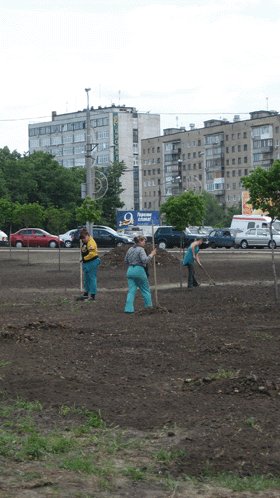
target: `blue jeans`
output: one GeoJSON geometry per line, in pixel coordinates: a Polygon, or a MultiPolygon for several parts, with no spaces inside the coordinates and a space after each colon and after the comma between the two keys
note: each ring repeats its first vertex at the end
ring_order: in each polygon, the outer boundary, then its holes
{"type": "Polygon", "coordinates": [[[84,288],[85,292],[87,292],[91,294],[97,294],[97,271],[98,267],[101,263],[100,258],[95,259],[85,263],[83,263],[84,279],[84,288]]]}
{"type": "Polygon", "coordinates": [[[145,271],[142,266],[129,266],[127,273],[128,283],[129,289],[125,308],[125,312],[129,312],[134,313],[134,308],[133,304],[137,289],[139,287],[144,300],[145,307],[152,306],[151,295],[147,276],[145,271]]]}
{"type": "Polygon", "coordinates": [[[198,282],[196,280],[195,276],[194,265],[189,263],[187,263],[188,271],[189,271],[188,278],[188,287],[193,287],[198,286],[198,282]]]}

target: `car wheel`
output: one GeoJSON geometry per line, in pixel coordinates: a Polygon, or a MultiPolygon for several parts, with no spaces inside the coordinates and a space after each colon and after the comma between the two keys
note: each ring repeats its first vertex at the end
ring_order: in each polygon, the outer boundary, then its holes
{"type": "Polygon", "coordinates": [[[119,247],[120,247],[124,244],[121,242],[117,242],[116,246],[119,247]]]}
{"type": "Polygon", "coordinates": [[[162,249],[166,249],[167,245],[165,241],[161,241],[158,243],[158,247],[162,249]]]}
{"type": "Polygon", "coordinates": [[[216,246],[215,242],[211,242],[210,245],[211,248],[214,249],[216,248],[216,246]]]}
{"type": "Polygon", "coordinates": [[[64,244],[66,248],[71,248],[72,246],[72,245],[71,241],[67,240],[67,242],[66,240],[64,244]]]}
{"type": "Polygon", "coordinates": [[[268,245],[269,249],[272,249],[272,245],[274,250],[276,247],[276,243],[273,239],[273,241],[270,241],[268,245]]]}
{"type": "Polygon", "coordinates": [[[247,249],[248,246],[248,242],[246,240],[242,240],[240,245],[242,249],[247,249]]]}
{"type": "Polygon", "coordinates": [[[17,241],[15,244],[15,247],[19,248],[23,247],[23,243],[21,241],[17,241]]]}
{"type": "Polygon", "coordinates": [[[230,249],[230,246],[225,246],[226,249],[230,249]]]}
{"type": "Polygon", "coordinates": [[[56,248],[57,247],[57,243],[54,241],[50,241],[49,243],[49,247],[52,248],[56,248]]]}

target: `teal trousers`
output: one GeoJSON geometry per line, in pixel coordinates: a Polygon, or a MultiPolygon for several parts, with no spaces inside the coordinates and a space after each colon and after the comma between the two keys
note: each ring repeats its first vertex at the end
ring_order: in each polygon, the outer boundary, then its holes
{"type": "Polygon", "coordinates": [[[142,266],[129,266],[127,273],[127,276],[129,289],[126,302],[125,312],[130,313],[134,313],[134,305],[133,307],[134,299],[136,294],[137,288],[139,288],[143,297],[144,301],[145,307],[152,306],[152,302],[148,279],[145,271],[142,266]]]}

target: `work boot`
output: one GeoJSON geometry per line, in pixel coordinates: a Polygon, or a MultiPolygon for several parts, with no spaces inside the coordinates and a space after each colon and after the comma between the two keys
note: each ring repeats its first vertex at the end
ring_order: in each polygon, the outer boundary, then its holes
{"type": "Polygon", "coordinates": [[[91,294],[89,298],[88,296],[86,299],[87,301],[91,301],[95,300],[95,294],[91,294]]]}

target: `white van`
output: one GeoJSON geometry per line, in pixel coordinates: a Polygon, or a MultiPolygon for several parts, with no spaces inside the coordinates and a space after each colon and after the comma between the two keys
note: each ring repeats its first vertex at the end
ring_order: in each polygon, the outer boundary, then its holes
{"type": "MultiPolygon", "coordinates": [[[[244,231],[250,228],[269,228],[269,226],[271,219],[269,216],[261,215],[234,215],[231,224],[231,229],[238,229],[244,231]]],[[[273,228],[280,231],[280,221],[276,219],[273,223],[273,228]]]]}

